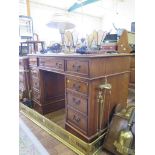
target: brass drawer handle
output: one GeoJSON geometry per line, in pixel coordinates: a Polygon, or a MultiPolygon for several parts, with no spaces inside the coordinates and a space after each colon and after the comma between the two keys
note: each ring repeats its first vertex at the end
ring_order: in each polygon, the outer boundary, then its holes
{"type": "Polygon", "coordinates": [[[60,63],[56,63],[56,65],[58,68],[62,68],[62,64],[60,63]]]}
{"type": "Polygon", "coordinates": [[[73,89],[76,89],[74,90],[79,91],[81,86],[77,84],[74,83],[73,85],[73,89]]]}
{"type": "Polygon", "coordinates": [[[77,65],[73,64],[72,66],[74,70],[74,71],[79,72],[81,67],[81,65],[77,65]]]}
{"type": "Polygon", "coordinates": [[[73,121],[74,119],[78,124],[80,122],[80,118],[78,116],[74,115],[73,117],[73,121]]]}
{"type": "Polygon", "coordinates": [[[76,100],[73,96],[73,102],[77,105],[79,105],[81,101],[80,100],[76,100]]]}

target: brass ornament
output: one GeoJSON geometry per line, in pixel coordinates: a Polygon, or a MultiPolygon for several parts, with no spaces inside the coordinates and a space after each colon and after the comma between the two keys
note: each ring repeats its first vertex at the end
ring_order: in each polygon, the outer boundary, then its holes
{"type": "Polygon", "coordinates": [[[135,154],[134,149],[131,149],[133,140],[133,135],[130,128],[131,128],[132,123],[134,118],[134,114],[135,106],[133,105],[128,106],[125,110],[124,108],[119,114],[116,115],[126,118],[124,119],[128,119],[128,125],[127,129],[122,130],[120,133],[119,137],[117,141],[115,139],[114,144],[114,145],[116,148],[117,152],[118,152],[123,155],[133,155],[135,154]]]}

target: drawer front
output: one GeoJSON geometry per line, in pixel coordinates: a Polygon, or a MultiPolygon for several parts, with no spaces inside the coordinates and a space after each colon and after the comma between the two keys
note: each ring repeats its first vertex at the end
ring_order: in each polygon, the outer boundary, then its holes
{"type": "Polygon", "coordinates": [[[40,86],[39,84],[39,80],[36,78],[32,78],[32,87],[39,90],[40,86]]]}
{"type": "Polygon", "coordinates": [[[40,93],[36,91],[33,89],[32,92],[32,98],[39,102],[40,100],[40,93]]]}
{"type": "Polygon", "coordinates": [[[75,126],[73,127],[78,127],[79,128],[85,132],[87,132],[87,117],[85,117],[79,113],[68,107],[67,112],[67,118],[68,120],[66,121],[70,122],[75,126]]]}
{"type": "Polygon", "coordinates": [[[68,91],[67,94],[67,104],[73,107],[77,110],[78,110],[83,113],[87,115],[87,99],[84,97],[82,97],[74,93],[68,91]]]}
{"type": "Polygon", "coordinates": [[[39,58],[39,66],[44,67],[52,68],[58,70],[64,71],[64,60],[62,59],[48,58],[39,58]]]}
{"type": "Polygon", "coordinates": [[[32,66],[37,66],[37,57],[30,57],[29,60],[29,65],[32,66]]]}
{"type": "Polygon", "coordinates": [[[36,69],[31,69],[31,74],[32,78],[39,78],[39,71],[36,69]]]}
{"type": "Polygon", "coordinates": [[[71,60],[67,60],[66,70],[67,72],[71,72],[80,74],[88,76],[88,72],[89,62],[85,60],[85,61],[71,60]]]}
{"type": "Polygon", "coordinates": [[[75,80],[68,78],[66,78],[66,84],[67,88],[72,89],[72,90],[86,94],[88,94],[88,83],[86,82],[75,80]]]}

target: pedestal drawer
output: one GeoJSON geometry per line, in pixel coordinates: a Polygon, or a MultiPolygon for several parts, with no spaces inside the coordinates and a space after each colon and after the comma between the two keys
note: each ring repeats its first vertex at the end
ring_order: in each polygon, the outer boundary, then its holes
{"type": "Polygon", "coordinates": [[[88,73],[89,62],[86,60],[67,60],[66,69],[67,73],[68,72],[78,73],[79,74],[88,76],[89,72],[88,73]]]}
{"type": "Polygon", "coordinates": [[[73,78],[68,78],[67,76],[66,81],[66,87],[75,91],[80,92],[86,94],[88,94],[88,82],[81,81],[72,79],[73,78]]]}
{"type": "Polygon", "coordinates": [[[67,122],[70,123],[75,127],[81,130],[85,133],[86,133],[87,129],[87,117],[86,117],[72,109],[73,108],[68,107],[67,110],[67,122]]]}
{"type": "Polygon", "coordinates": [[[67,104],[73,107],[77,110],[87,115],[87,102],[88,102],[86,97],[79,95],[78,94],[67,91],[67,96],[66,94],[67,100],[67,104]]]}

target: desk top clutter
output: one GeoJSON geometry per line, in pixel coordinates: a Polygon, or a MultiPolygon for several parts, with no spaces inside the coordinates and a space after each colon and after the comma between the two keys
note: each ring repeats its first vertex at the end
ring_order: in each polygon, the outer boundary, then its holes
{"type": "MultiPolygon", "coordinates": [[[[31,54],[40,53],[44,54],[45,53],[62,53],[71,54],[75,53],[84,54],[89,54],[108,53],[133,53],[135,50],[135,34],[126,30],[123,30],[121,34],[111,34],[101,30],[97,31],[94,31],[89,35],[86,36],[88,37],[78,38],[78,34],[70,31],[66,31],[64,34],[64,45],[63,45],[60,43],[55,43],[51,45],[46,47],[45,44],[45,42],[41,41],[31,41],[21,42],[21,49],[23,48],[24,50],[24,45],[27,45],[27,50],[28,50],[27,54],[31,54]],[[41,48],[39,50],[38,47],[39,43],[41,46],[41,48]]],[[[19,53],[22,53],[22,49],[21,52],[19,53]]]]}

